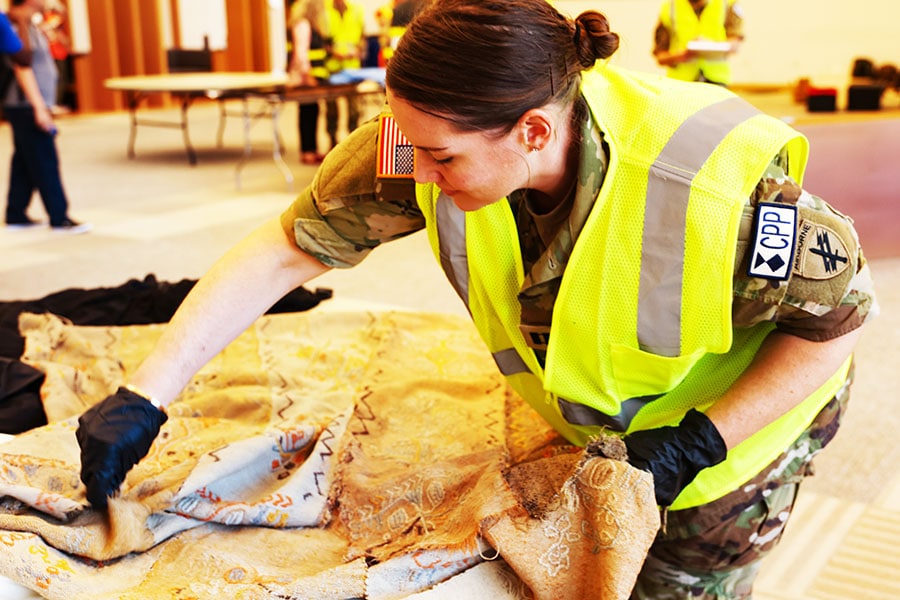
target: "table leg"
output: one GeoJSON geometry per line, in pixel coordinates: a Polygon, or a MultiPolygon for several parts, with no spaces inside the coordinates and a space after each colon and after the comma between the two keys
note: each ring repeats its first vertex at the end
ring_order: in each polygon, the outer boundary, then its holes
{"type": "Polygon", "coordinates": [[[264,116],[268,111],[272,124],[273,146],[272,154],[273,160],[288,185],[288,191],[293,191],[293,185],[294,177],[289,167],[282,157],[282,140],[278,129],[279,109],[283,99],[277,94],[267,94],[264,99],[266,108],[252,115],[249,108],[249,96],[245,97],[242,115],[244,127],[244,152],[235,169],[236,189],[241,190],[241,174],[244,166],[248,161],[252,153],[252,145],[250,131],[252,123],[255,119],[264,116]]]}
{"type": "Polygon", "coordinates": [[[293,186],[294,178],[292,172],[283,158],[282,153],[282,142],[279,131],[278,122],[282,100],[280,97],[272,95],[270,98],[272,118],[273,136],[273,159],[287,182],[288,187],[288,191],[293,191],[293,186]]]}
{"type": "MultiPolygon", "coordinates": [[[[219,108],[219,122],[217,130],[217,147],[222,148],[224,144],[223,142],[226,118],[227,117],[226,102],[226,98],[219,98],[218,102],[219,108]]],[[[246,98],[244,98],[244,102],[246,103],[246,98]]]]}
{"type": "Polygon", "coordinates": [[[235,171],[236,187],[240,192],[241,188],[241,174],[244,166],[251,156],[252,148],[250,133],[253,117],[250,113],[249,106],[249,98],[245,95],[242,100],[242,116],[244,143],[244,150],[242,156],[237,165],[235,171]]]}
{"type": "Polygon", "coordinates": [[[137,125],[137,108],[142,96],[136,92],[127,92],[127,101],[130,117],[130,126],[129,137],[127,147],[127,157],[132,160],[135,156],[134,147],[136,139],[137,125]]]}
{"type": "Polygon", "coordinates": [[[197,159],[195,151],[191,144],[188,127],[188,120],[187,115],[191,100],[190,96],[182,96],[181,111],[181,127],[186,150],[189,162],[192,165],[196,165],[197,159]]]}

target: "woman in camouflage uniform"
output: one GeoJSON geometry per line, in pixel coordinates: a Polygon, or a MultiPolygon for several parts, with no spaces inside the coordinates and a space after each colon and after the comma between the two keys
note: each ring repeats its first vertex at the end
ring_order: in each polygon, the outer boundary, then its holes
{"type": "Polygon", "coordinates": [[[378,245],[427,228],[439,259],[511,384],[572,443],[581,444],[598,431],[620,430],[632,465],[652,473],[658,503],[668,517],[638,577],[633,598],[747,598],[762,557],[776,544],[811,459],[833,437],[849,392],[851,353],[864,323],[877,312],[868,269],[850,220],[797,184],[807,158],[804,138],[778,121],[760,113],[726,90],[633,73],[595,63],[613,54],[619,43],[603,15],[591,10],[570,21],[544,0],[436,0],[410,26],[387,70],[388,101],[393,114],[361,126],[328,155],[312,183],[282,215],[264,224],[219,261],[184,301],[156,348],[134,374],[129,389],[122,388],[82,416],[78,433],[88,497],[98,507],[116,492],[126,473],[147,451],[165,417],[153,407],[171,403],[194,373],[281,296],[329,269],[352,267],[378,245]],[[686,358],[689,371],[660,384],[646,364],[661,372],[686,358]],[[616,366],[633,378],[605,384],[610,364],[622,351],[630,359],[616,366]],[[722,331],[704,330],[706,309],[725,325],[722,331]],[[676,351],[650,342],[675,330],[676,351]],[[580,327],[580,315],[599,316],[596,329],[580,327]],[[619,384],[648,390],[643,396],[618,393],[619,384]],[[692,282],[670,295],[670,277],[692,282]],[[649,308],[622,290],[639,289],[649,308]],[[567,369],[581,359],[597,369],[567,369]],[[717,302],[706,290],[725,292],[717,302]],[[623,333],[610,343],[607,330],[623,333]]]}

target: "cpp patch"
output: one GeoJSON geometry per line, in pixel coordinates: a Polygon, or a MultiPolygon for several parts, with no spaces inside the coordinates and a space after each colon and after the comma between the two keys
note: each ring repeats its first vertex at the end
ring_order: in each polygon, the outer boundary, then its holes
{"type": "Polygon", "coordinates": [[[803,220],[800,225],[798,236],[798,246],[793,266],[793,273],[808,279],[817,279],[821,280],[834,278],[848,268],[851,262],[848,250],[842,239],[833,229],[821,224],[803,220]]]}
{"type": "Polygon", "coordinates": [[[794,251],[797,235],[797,207],[793,205],[762,202],[757,206],[748,271],[748,276],[780,281],[785,281],[789,278],[794,260],[794,251]]]}

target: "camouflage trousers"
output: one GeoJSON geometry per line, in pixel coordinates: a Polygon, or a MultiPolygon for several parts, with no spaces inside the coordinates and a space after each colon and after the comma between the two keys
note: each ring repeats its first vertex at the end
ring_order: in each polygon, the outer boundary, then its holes
{"type": "Polygon", "coordinates": [[[666,516],[666,524],[652,546],[631,596],[631,600],[734,600],[751,598],[753,584],[763,559],[779,541],[791,512],[801,480],[813,473],[812,458],[834,438],[847,404],[853,371],[841,389],[820,412],[806,431],[780,456],[755,477],[739,489],[711,503],[690,509],[669,512],[666,516]]]}

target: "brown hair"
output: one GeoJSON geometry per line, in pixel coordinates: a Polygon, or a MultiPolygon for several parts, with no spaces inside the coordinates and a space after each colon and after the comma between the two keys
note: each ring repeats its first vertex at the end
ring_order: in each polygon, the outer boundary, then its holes
{"type": "Polygon", "coordinates": [[[387,66],[386,84],[393,94],[424,111],[449,120],[461,129],[508,133],[525,111],[553,102],[573,102],[577,96],[583,70],[593,67],[597,60],[610,57],[618,48],[619,36],[611,32],[606,17],[597,11],[584,11],[574,21],[562,15],[546,0],[433,0],[412,22],[387,66]]]}

